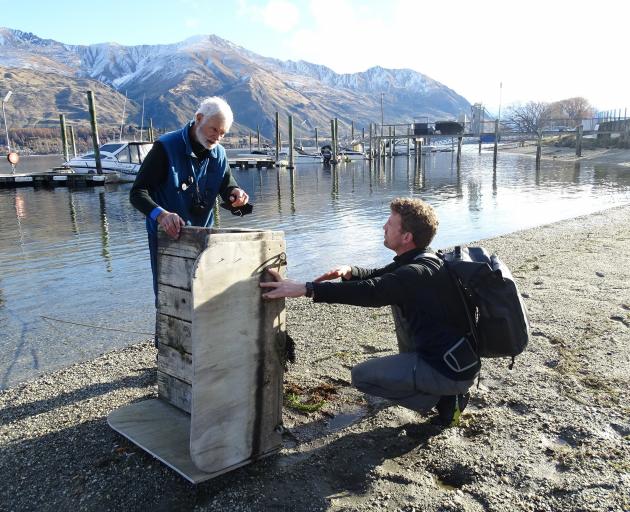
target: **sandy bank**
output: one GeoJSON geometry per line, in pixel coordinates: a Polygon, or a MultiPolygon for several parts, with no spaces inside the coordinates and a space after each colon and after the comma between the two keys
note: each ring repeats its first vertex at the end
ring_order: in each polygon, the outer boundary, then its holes
{"type": "MultiPolygon", "coordinates": [[[[576,156],[575,148],[547,145],[542,147],[542,151],[541,155],[543,159],[571,162],[579,162],[583,161],[598,164],[605,164],[618,165],[630,167],[630,149],[605,148],[583,149],[581,158],[576,156]]],[[[535,158],[536,154],[536,145],[534,144],[521,147],[515,144],[506,144],[499,147],[499,152],[528,155],[535,158]]]]}
{"type": "Polygon", "coordinates": [[[313,305],[304,299],[288,302],[289,330],[298,345],[298,361],[286,376],[287,384],[307,394],[316,387],[327,388],[327,403],[320,412],[305,414],[285,407],[284,423],[289,430],[280,454],[194,487],[109,429],[104,419],[110,411],[128,403],[155,396],[155,351],[149,342],[111,352],[89,362],[78,364],[0,393],[0,510],[128,510],[290,510],[511,511],[628,510],[630,506],[629,395],[630,319],[630,206],[626,206],[482,242],[484,246],[498,253],[512,267],[528,306],[533,334],[531,345],[509,372],[506,360],[485,361],[481,382],[459,428],[440,430],[410,411],[365,398],[348,386],[349,367],[367,358],[394,352],[395,340],[389,310],[313,305]]]}

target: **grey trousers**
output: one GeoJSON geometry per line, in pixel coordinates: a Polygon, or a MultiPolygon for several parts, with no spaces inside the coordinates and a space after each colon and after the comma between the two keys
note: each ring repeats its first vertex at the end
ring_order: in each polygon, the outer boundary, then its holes
{"type": "Polygon", "coordinates": [[[441,396],[461,394],[466,392],[473,384],[475,379],[463,381],[456,381],[448,378],[434,369],[414,352],[405,352],[396,355],[392,355],[368,360],[355,366],[351,372],[353,385],[359,390],[368,394],[388,399],[399,405],[421,413],[426,413],[434,407],[441,396]]]}

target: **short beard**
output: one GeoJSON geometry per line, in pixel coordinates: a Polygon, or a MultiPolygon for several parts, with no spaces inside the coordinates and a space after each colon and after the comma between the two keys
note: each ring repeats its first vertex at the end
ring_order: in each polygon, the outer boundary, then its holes
{"type": "Polygon", "coordinates": [[[213,149],[218,143],[218,142],[213,143],[215,144],[208,145],[206,140],[202,133],[201,132],[201,125],[195,123],[194,128],[194,134],[195,138],[200,145],[206,149],[209,150],[213,149]]]}

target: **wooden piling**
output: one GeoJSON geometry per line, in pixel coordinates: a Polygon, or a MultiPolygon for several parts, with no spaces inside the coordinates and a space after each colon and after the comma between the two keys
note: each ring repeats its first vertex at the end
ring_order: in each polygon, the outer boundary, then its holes
{"type": "Polygon", "coordinates": [[[72,125],[69,125],[68,127],[70,135],[70,143],[72,147],[73,152],[73,156],[76,157],[77,155],[77,151],[75,138],[74,129],[72,125]]]}
{"type": "Polygon", "coordinates": [[[582,149],[583,129],[583,125],[579,125],[577,128],[576,139],[576,156],[581,158],[582,154],[582,149]]]}
{"type": "Polygon", "coordinates": [[[293,170],[294,166],[294,139],[293,120],[292,115],[288,115],[288,123],[289,151],[288,156],[289,154],[288,168],[293,170]]]}
{"type": "Polygon", "coordinates": [[[315,142],[316,152],[318,152],[320,151],[318,139],[318,129],[319,128],[315,127],[315,142]]]}
{"type": "Polygon", "coordinates": [[[537,141],[536,160],[536,167],[538,168],[540,167],[542,148],[542,134],[540,133],[539,132],[537,141]]]}
{"type": "Polygon", "coordinates": [[[457,162],[459,166],[461,159],[462,142],[463,138],[462,136],[458,136],[457,153],[457,162]]]}
{"type": "Polygon", "coordinates": [[[482,144],[482,138],[480,134],[478,145],[478,154],[481,154],[482,144]]]}
{"type": "Polygon", "coordinates": [[[335,145],[335,120],[331,118],[330,123],[330,146],[332,149],[332,154],[331,163],[335,164],[336,162],[337,164],[337,149],[335,145]]]}
{"type": "Polygon", "coordinates": [[[498,119],[495,120],[494,135],[494,140],[493,157],[494,165],[496,166],[498,148],[499,130],[499,123],[498,119]]]}
{"type": "Polygon", "coordinates": [[[334,117],[334,137],[335,157],[337,154],[339,149],[338,146],[338,118],[334,117]]]}
{"type": "Polygon", "coordinates": [[[351,141],[354,141],[354,122],[352,119],[351,124],[351,141]]]}
{"type": "Polygon", "coordinates": [[[97,172],[98,176],[103,174],[102,167],[100,152],[100,145],[99,141],[97,121],[96,116],[96,108],[94,95],[92,90],[87,91],[89,110],[92,132],[92,141],[93,143],[95,160],[97,172]]]}
{"type": "Polygon", "coordinates": [[[261,126],[257,125],[257,148],[260,152],[261,146],[260,131],[260,127],[261,126]]]}
{"type": "Polygon", "coordinates": [[[407,128],[407,158],[411,157],[410,156],[411,136],[413,132],[413,125],[409,125],[407,128]]]}
{"type": "Polygon", "coordinates": [[[279,166],[280,156],[280,131],[279,116],[279,112],[275,111],[275,132],[276,154],[276,166],[279,166]]]}
{"type": "Polygon", "coordinates": [[[65,163],[69,160],[69,155],[67,135],[66,129],[65,114],[59,114],[61,132],[62,146],[65,163]]]}
{"type": "Polygon", "coordinates": [[[374,155],[373,152],[373,123],[370,123],[369,126],[369,158],[371,161],[374,155]]]}
{"type": "Polygon", "coordinates": [[[154,130],[152,120],[152,118],[150,118],[149,121],[149,135],[148,139],[150,142],[154,142],[155,138],[154,134],[154,130]]]}

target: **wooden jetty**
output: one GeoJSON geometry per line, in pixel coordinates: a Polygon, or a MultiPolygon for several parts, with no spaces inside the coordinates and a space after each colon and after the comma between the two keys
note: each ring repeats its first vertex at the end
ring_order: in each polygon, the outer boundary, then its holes
{"type": "Polygon", "coordinates": [[[108,175],[86,174],[79,174],[63,172],[52,170],[54,171],[50,171],[26,173],[19,172],[13,173],[0,173],[0,188],[12,188],[28,186],[40,186],[49,187],[66,186],[70,187],[91,186],[103,186],[109,179],[108,175]]]}
{"type": "Polygon", "coordinates": [[[255,168],[259,169],[264,168],[273,168],[276,163],[274,158],[268,157],[261,158],[255,157],[236,157],[227,159],[231,168],[239,168],[243,169],[250,168],[255,168]]]}
{"type": "Polygon", "coordinates": [[[158,398],[128,405],[111,413],[107,421],[112,428],[194,483],[206,480],[276,452],[281,448],[283,367],[286,341],[285,300],[263,301],[259,283],[267,277],[266,268],[273,268],[284,274],[287,268],[283,232],[183,227],[179,241],[173,241],[161,230],[158,239],[158,297],[157,320],[158,358],[157,368],[158,398]]]}

